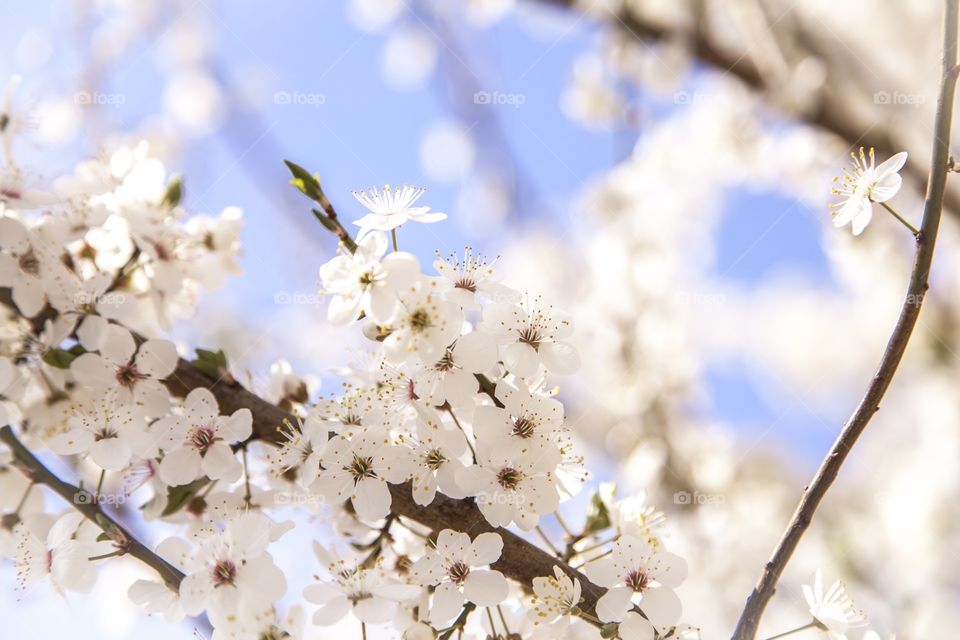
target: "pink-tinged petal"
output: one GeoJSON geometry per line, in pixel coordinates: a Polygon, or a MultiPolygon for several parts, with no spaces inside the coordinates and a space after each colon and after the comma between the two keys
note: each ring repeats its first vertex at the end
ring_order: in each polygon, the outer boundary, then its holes
{"type": "Polygon", "coordinates": [[[222,480],[228,482],[239,480],[242,474],[242,466],[228,445],[220,440],[211,446],[202,457],[201,471],[212,480],[222,480]]]}
{"type": "Polygon", "coordinates": [[[45,293],[40,279],[32,276],[27,276],[21,275],[13,286],[12,298],[17,307],[25,317],[31,318],[37,314],[44,307],[45,299],[45,293]]]}
{"type": "Polygon", "coordinates": [[[499,534],[492,532],[488,532],[479,535],[474,539],[469,553],[467,559],[470,564],[474,566],[480,566],[492,564],[499,559],[503,548],[503,541],[499,534]]]}
{"type": "Polygon", "coordinates": [[[391,502],[391,496],[387,484],[382,480],[374,478],[362,478],[356,485],[352,499],[352,503],[360,519],[367,521],[375,521],[383,518],[389,513],[391,502]]]}
{"type": "Polygon", "coordinates": [[[494,606],[504,601],[509,593],[509,586],[504,576],[498,571],[475,570],[470,572],[464,583],[464,594],[466,598],[479,606],[494,606]]]}
{"type": "Polygon", "coordinates": [[[151,339],[142,344],[136,356],[136,365],[140,372],[158,379],[163,379],[170,375],[175,369],[178,361],[178,357],[174,343],[166,340],[156,339],[151,339]]]}
{"type": "Polygon", "coordinates": [[[638,614],[633,612],[628,612],[619,626],[618,634],[622,640],[653,640],[655,636],[655,631],[653,626],[648,621],[638,614]]]}
{"type": "Polygon", "coordinates": [[[198,452],[192,448],[182,447],[166,454],[160,463],[158,470],[158,477],[169,486],[178,486],[187,484],[200,477],[201,458],[198,452]]]}
{"type": "Polygon", "coordinates": [[[75,379],[82,385],[96,388],[103,387],[108,387],[116,384],[116,368],[99,355],[91,353],[81,355],[71,362],[70,369],[75,379]]]}
{"type": "Polygon", "coordinates": [[[876,202],[885,202],[894,196],[900,189],[902,185],[902,178],[899,174],[893,173],[884,176],[878,180],[872,191],[871,196],[872,200],[876,202]]]}
{"type": "Polygon", "coordinates": [[[116,438],[111,438],[98,441],[93,444],[90,449],[90,454],[92,461],[105,470],[114,471],[122,469],[129,463],[132,452],[128,446],[116,438]]]}
{"type": "Polygon", "coordinates": [[[92,433],[83,429],[78,428],[55,436],[46,442],[49,449],[54,453],[58,455],[73,455],[86,452],[94,442],[94,437],[92,433]]]}
{"type": "Polygon", "coordinates": [[[101,346],[105,337],[106,329],[109,324],[105,318],[97,315],[88,315],[81,323],[77,331],[78,342],[88,351],[97,351],[101,346]]]}
{"type": "MultiPolygon", "coordinates": [[[[351,608],[349,600],[343,594],[330,600],[323,606],[315,611],[312,618],[314,624],[320,626],[329,626],[335,624],[344,618],[349,612],[351,608]]],[[[305,596],[312,587],[305,589],[305,596]]]]}
{"type": "Polygon", "coordinates": [[[540,362],[540,358],[532,346],[521,342],[514,342],[505,348],[503,354],[504,364],[510,372],[521,377],[529,377],[536,373],[540,362]]]}
{"type": "Polygon", "coordinates": [[[192,390],[184,400],[185,416],[191,424],[196,425],[204,423],[209,421],[218,415],[219,410],[217,402],[213,394],[209,389],[203,387],[199,387],[192,390]]]}
{"type": "Polygon", "coordinates": [[[431,607],[429,620],[434,626],[439,628],[448,624],[459,612],[464,602],[464,594],[455,586],[448,582],[438,586],[434,593],[431,607]]]}
{"type": "Polygon", "coordinates": [[[200,614],[203,610],[206,603],[212,594],[214,587],[211,580],[203,573],[193,573],[186,576],[182,581],[180,585],[180,590],[181,602],[184,608],[185,613],[192,616],[200,614]]]}
{"type": "Polygon", "coordinates": [[[309,585],[303,591],[304,598],[311,603],[323,605],[331,601],[343,596],[343,592],[332,584],[322,582],[309,585]]]}
{"type": "Polygon", "coordinates": [[[103,358],[112,364],[118,366],[128,365],[136,349],[134,340],[130,332],[122,326],[114,324],[109,324],[104,330],[104,338],[100,348],[100,353],[103,358]]]}
{"type": "Polygon", "coordinates": [[[880,164],[876,169],[876,175],[883,177],[900,171],[903,167],[908,157],[907,152],[899,152],[880,164]]]}
{"type": "Polygon", "coordinates": [[[361,600],[354,605],[353,612],[357,619],[368,624],[381,624],[389,621],[394,617],[397,607],[397,603],[393,601],[381,598],[373,597],[361,600]]]}
{"type": "Polygon", "coordinates": [[[156,417],[166,414],[170,406],[170,395],[168,390],[159,381],[152,379],[145,379],[137,382],[133,394],[134,400],[137,404],[142,415],[149,417],[156,417]]]}
{"type": "Polygon", "coordinates": [[[237,442],[245,440],[251,436],[252,432],[252,414],[249,409],[243,408],[237,410],[222,422],[218,429],[218,434],[230,442],[237,442]]]}
{"type": "Polygon", "coordinates": [[[676,625],[682,613],[681,601],[673,590],[665,587],[649,589],[643,592],[639,606],[653,625],[661,630],[676,625]]]}
{"type": "Polygon", "coordinates": [[[675,588],[681,584],[687,575],[687,564],[685,559],[675,554],[668,552],[662,552],[657,554],[656,561],[658,565],[658,570],[655,579],[665,587],[671,588],[675,588]]]}
{"type": "Polygon", "coordinates": [[[15,219],[8,216],[0,217],[0,248],[7,251],[17,254],[25,253],[30,247],[27,230],[23,223],[15,219]]]}
{"type": "Polygon", "coordinates": [[[596,609],[597,617],[604,622],[620,622],[626,613],[632,606],[632,599],[633,592],[625,587],[619,586],[609,589],[597,602],[596,609]]]}
{"type": "Polygon", "coordinates": [[[539,355],[545,367],[552,373],[559,375],[568,375],[577,371],[580,366],[580,358],[578,353],[574,347],[568,343],[564,342],[555,342],[553,343],[545,343],[540,346],[539,355]]]}

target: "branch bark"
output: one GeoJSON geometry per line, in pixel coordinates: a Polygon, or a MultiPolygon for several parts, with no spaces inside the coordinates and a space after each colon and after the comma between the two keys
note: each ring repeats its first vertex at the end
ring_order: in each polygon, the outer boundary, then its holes
{"type": "Polygon", "coordinates": [[[116,547],[125,554],[129,554],[155,570],[164,581],[173,589],[178,589],[184,574],[133,537],[133,535],[101,509],[96,496],[60,479],[51,472],[18,440],[9,426],[5,426],[0,429],[0,439],[11,451],[17,464],[33,482],[41,484],[50,488],[111,537],[116,547]]]}
{"type": "Polygon", "coordinates": [[[841,433],[805,491],[787,529],[778,544],[757,585],[747,600],[733,635],[734,640],[754,640],[762,614],[786,565],[811,522],[817,508],[837,476],[844,461],[873,416],[879,411],[880,404],[898,368],[916,324],[926,292],[943,206],[947,177],[950,167],[950,144],[955,93],[958,73],[958,0],[946,0],[941,85],[937,105],[931,163],[922,218],[910,280],[897,322],[889,339],[876,373],[859,404],[845,425],[841,433]]]}
{"type": "MultiPolygon", "coordinates": [[[[703,26],[691,27],[661,24],[643,13],[639,5],[631,5],[631,9],[611,15],[610,25],[640,42],[655,42],[679,39],[687,43],[693,57],[722,74],[734,77],[750,88],[764,94],[775,103],[782,88],[770,84],[751,57],[749,50],[733,50],[723,45],[703,26]]],[[[788,115],[811,126],[832,134],[843,140],[852,148],[873,147],[880,156],[890,156],[904,148],[891,131],[888,119],[865,117],[863,109],[856,109],[848,103],[849,96],[831,85],[826,85],[818,94],[816,105],[797,111],[792,110],[788,115]]],[[[792,26],[797,45],[804,54],[797,59],[807,56],[835,64],[839,61],[822,49],[821,38],[810,32],[809,27],[798,22],[792,26]]],[[[905,167],[904,174],[918,192],[924,189],[927,176],[927,167],[914,163],[905,167]]],[[[960,217],[960,191],[945,191],[944,199],[948,212],[955,217],[960,217]]],[[[539,3],[569,10],[579,10],[580,0],[534,0],[539,3]]],[[[843,81],[849,85],[849,77],[843,81]]]]}

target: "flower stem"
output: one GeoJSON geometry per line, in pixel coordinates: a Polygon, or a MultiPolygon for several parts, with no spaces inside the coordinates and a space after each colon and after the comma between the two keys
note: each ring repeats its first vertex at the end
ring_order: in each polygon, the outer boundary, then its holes
{"type": "Polygon", "coordinates": [[[793,634],[812,628],[820,627],[822,625],[815,619],[810,622],[800,627],[771,636],[766,640],[775,640],[786,637],[793,634]]]}
{"type": "Polygon", "coordinates": [[[920,231],[911,224],[897,212],[885,202],[880,202],[879,204],[895,217],[898,220],[908,229],[909,229],[914,236],[918,238],[920,231]]]}
{"type": "Polygon", "coordinates": [[[558,510],[554,515],[559,524],[564,531],[567,536],[571,538],[575,537],[575,535],[565,521],[558,510]]]}
{"type": "Polygon", "coordinates": [[[99,501],[101,494],[105,478],[106,470],[102,469],[99,477],[95,495],[95,498],[99,501]]]}
{"type": "Polygon", "coordinates": [[[466,432],[454,413],[451,405],[447,402],[443,407],[450,415],[456,425],[463,434],[473,457],[474,464],[478,464],[478,460],[476,451],[466,432]]]}
{"type": "Polygon", "coordinates": [[[396,228],[392,228],[394,229],[391,229],[391,237],[393,249],[394,252],[398,251],[398,244],[397,237],[396,228]]]}

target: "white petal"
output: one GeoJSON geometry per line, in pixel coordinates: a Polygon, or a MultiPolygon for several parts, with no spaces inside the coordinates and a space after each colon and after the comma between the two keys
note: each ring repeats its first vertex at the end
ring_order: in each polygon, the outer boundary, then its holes
{"type": "Polygon", "coordinates": [[[211,446],[202,457],[201,469],[210,479],[231,482],[238,480],[242,474],[242,466],[227,444],[219,440],[211,446]]]}
{"type": "Polygon", "coordinates": [[[618,586],[610,589],[597,601],[596,612],[599,619],[605,622],[618,622],[622,620],[625,614],[632,606],[632,599],[633,592],[626,587],[618,586]]]}
{"type": "Polygon", "coordinates": [[[464,596],[457,587],[448,582],[438,586],[434,594],[430,612],[430,621],[436,627],[442,627],[449,623],[459,612],[464,602],[464,596]]]}
{"type": "Polygon", "coordinates": [[[502,552],[503,544],[502,538],[498,533],[492,532],[488,532],[479,535],[475,538],[471,546],[471,553],[468,558],[469,563],[474,566],[480,566],[492,564],[498,560],[502,552]]]}
{"type": "Polygon", "coordinates": [[[644,591],[639,604],[640,608],[657,628],[665,629],[676,624],[682,613],[681,601],[673,590],[665,587],[660,587],[644,591]]]}
{"type": "Polygon", "coordinates": [[[140,372],[153,377],[162,379],[170,375],[175,369],[178,361],[178,357],[174,343],[166,340],[152,339],[141,345],[136,357],[136,365],[140,372]]]}
{"type": "Polygon", "coordinates": [[[508,595],[509,587],[505,577],[498,571],[474,571],[470,572],[464,583],[464,594],[466,598],[479,606],[493,606],[502,602],[508,595]]]}
{"type": "Polygon", "coordinates": [[[201,457],[196,450],[186,447],[182,447],[166,454],[159,465],[158,474],[161,480],[169,486],[178,486],[187,484],[200,477],[201,457]]]}
{"type": "Polygon", "coordinates": [[[391,502],[391,496],[386,483],[382,480],[371,478],[365,478],[357,482],[352,500],[353,505],[358,515],[362,520],[373,521],[381,519],[389,513],[391,502]]]}
{"type": "Polygon", "coordinates": [[[653,626],[648,621],[638,614],[633,612],[628,612],[619,626],[619,636],[624,640],[653,640],[655,633],[653,626]]]}

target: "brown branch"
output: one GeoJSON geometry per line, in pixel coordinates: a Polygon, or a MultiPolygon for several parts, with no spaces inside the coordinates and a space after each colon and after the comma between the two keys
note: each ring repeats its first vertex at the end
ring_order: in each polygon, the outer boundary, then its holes
{"type": "Polygon", "coordinates": [[[901,361],[917,321],[926,292],[942,210],[948,172],[951,164],[949,151],[952,126],[952,116],[958,71],[958,0],[946,0],[941,86],[937,104],[931,166],[913,267],[904,301],[897,322],[889,339],[876,373],[861,401],[805,491],[788,527],[764,569],[758,584],[748,598],[733,635],[734,640],[754,640],[760,619],[783,571],[809,525],[819,504],[836,478],[845,459],[879,407],[901,361]]]}
{"type": "MultiPolygon", "coordinates": [[[[698,60],[722,74],[736,78],[749,88],[764,94],[776,103],[783,87],[772,86],[762,74],[746,49],[736,50],[722,44],[702,25],[692,28],[661,23],[642,13],[642,8],[633,8],[611,15],[609,24],[639,42],[682,41],[688,45],[691,54],[698,60]]],[[[828,80],[818,94],[818,100],[812,107],[797,111],[791,110],[788,114],[806,124],[837,136],[852,148],[873,146],[880,156],[889,156],[904,149],[891,132],[889,118],[872,119],[863,115],[863,110],[850,107],[848,93],[835,88],[828,80]]],[[[796,59],[810,57],[838,64],[824,49],[822,40],[798,20],[792,27],[799,50],[796,59]]],[[[927,176],[926,167],[912,162],[903,172],[918,192],[924,189],[927,176]]],[[[945,191],[945,201],[948,212],[955,216],[960,216],[960,192],[945,191]]],[[[579,0],[530,0],[539,3],[570,10],[578,10],[579,0]]],[[[836,81],[849,86],[849,79],[841,78],[836,81]]]]}
{"type": "Polygon", "coordinates": [[[120,554],[129,554],[155,570],[164,581],[174,590],[178,590],[184,574],[133,537],[133,535],[103,511],[98,503],[98,496],[63,481],[52,473],[18,440],[9,426],[0,427],[0,439],[11,451],[18,466],[32,482],[45,485],[58,494],[89,520],[98,526],[110,537],[120,554]]]}

